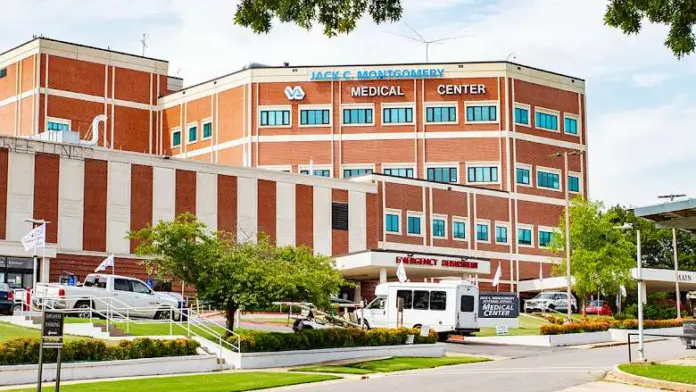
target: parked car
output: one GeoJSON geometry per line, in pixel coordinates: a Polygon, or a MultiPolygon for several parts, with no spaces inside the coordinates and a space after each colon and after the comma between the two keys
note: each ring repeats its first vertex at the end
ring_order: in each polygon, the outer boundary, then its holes
{"type": "MultiPolygon", "coordinates": [[[[567,293],[563,292],[543,292],[532,298],[524,302],[524,312],[540,311],[544,312],[549,311],[567,311],[568,301],[567,293]]],[[[574,296],[571,295],[571,308],[572,312],[577,312],[577,302],[574,296]]]]}
{"type": "Polygon", "coordinates": [[[612,316],[613,314],[610,304],[606,301],[602,300],[594,300],[589,303],[585,308],[585,313],[590,314],[604,316],[612,316]]]}
{"type": "Polygon", "coordinates": [[[7,283],[0,283],[0,314],[12,315],[15,303],[14,300],[14,292],[7,283]]]}
{"type": "MultiPolygon", "coordinates": [[[[110,301],[118,313],[134,317],[161,319],[165,320],[170,318],[170,312],[178,308],[179,304],[178,300],[169,295],[156,292],[151,289],[142,281],[134,278],[124,276],[103,274],[89,274],[81,286],[71,286],[54,283],[37,283],[34,302],[38,304],[44,303],[57,309],[80,309],[79,317],[89,317],[91,308],[101,313],[106,310],[110,301]]],[[[178,320],[179,312],[174,312],[174,318],[178,320]]]]}

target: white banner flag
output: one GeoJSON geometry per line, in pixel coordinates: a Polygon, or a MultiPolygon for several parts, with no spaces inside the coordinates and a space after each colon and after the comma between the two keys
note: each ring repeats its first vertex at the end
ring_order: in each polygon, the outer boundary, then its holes
{"type": "Polygon", "coordinates": [[[499,283],[501,276],[502,278],[502,273],[500,263],[499,264],[495,274],[493,278],[492,286],[495,287],[497,287],[499,283]]]}
{"type": "Polygon", "coordinates": [[[403,266],[403,261],[401,261],[397,269],[396,275],[400,282],[403,283],[407,282],[407,277],[404,265],[403,266]]]}
{"type": "Polygon", "coordinates": [[[115,255],[111,254],[104,260],[102,262],[95,270],[95,272],[104,271],[105,271],[107,267],[112,267],[113,270],[115,267],[115,263],[114,256],[115,255]]]}
{"type": "Polygon", "coordinates": [[[620,286],[621,296],[623,297],[627,297],[627,294],[626,287],[623,285],[620,286]]]}
{"type": "Polygon", "coordinates": [[[26,252],[34,248],[45,247],[46,229],[45,224],[43,224],[33,229],[23,237],[22,237],[21,241],[26,252]]]}

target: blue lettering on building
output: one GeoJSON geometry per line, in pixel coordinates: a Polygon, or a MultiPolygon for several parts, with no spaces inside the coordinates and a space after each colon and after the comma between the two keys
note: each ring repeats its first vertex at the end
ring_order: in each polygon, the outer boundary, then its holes
{"type": "Polygon", "coordinates": [[[429,68],[425,69],[404,69],[366,70],[358,71],[355,75],[350,71],[311,71],[310,80],[313,81],[349,80],[355,79],[360,80],[400,79],[405,79],[412,78],[416,79],[433,78],[440,78],[444,77],[444,69],[440,68],[429,68]]]}

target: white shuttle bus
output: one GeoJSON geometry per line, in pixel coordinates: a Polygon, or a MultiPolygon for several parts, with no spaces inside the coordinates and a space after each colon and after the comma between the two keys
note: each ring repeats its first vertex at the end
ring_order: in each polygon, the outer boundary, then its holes
{"type": "Polygon", "coordinates": [[[467,281],[444,281],[439,283],[387,283],[379,284],[376,288],[376,298],[359,313],[359,317],[363,316],[364,323],[367,328],[398,328],[398,321],[397,298],[403,298],[403,326],[409,328],[427,326],[444,336],[448,333],[455,333],[467,335],[480,330],[478,324],[478,312],[479,292],[478,287],[467,281]]]}

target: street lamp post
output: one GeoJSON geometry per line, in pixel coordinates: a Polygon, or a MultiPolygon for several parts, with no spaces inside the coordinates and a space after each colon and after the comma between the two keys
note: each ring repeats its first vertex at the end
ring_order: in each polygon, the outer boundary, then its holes
{"type": "MultiPolygon", "coordinates": [[[[641,239],[640,230],[636,227],[636,241],[637,251],[636,255],[637,269],[636,279],[637,283],[638,309],[638,359],[641,363],[646,361],[644,354],[644,336],[643,313],[643,299],[644,295],[643,290],[642,268],[641,239]]],[[[633,224],[626,223],[622,226],[614,227],[618,229],[628,229],[633,228],[633,224]]]]}
{"type": "Polygon", "coordinates": [[[565,177],[564,185],[565,213],[565,242],[566,264],[567,306],[566,304],[567,312],[567,321],[572,323],[572,304],[571,297],[572,299],[571,286],[571,256],[570,233],[570,204],[568,184],[568,157],[571,155],[579,155],[583,153],[580,151],[565,151],[561,153],[550,154],[550,157],[558,157],[563,156],[564,160],[564,170],[563,174],[565,177]]]}

